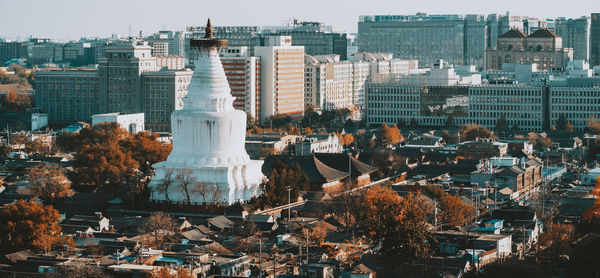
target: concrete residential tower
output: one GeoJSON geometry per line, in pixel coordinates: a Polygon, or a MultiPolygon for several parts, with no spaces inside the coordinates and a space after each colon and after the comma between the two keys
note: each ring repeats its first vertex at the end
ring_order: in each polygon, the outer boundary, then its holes
{"type": "Polygon", "coordinates": [[[228,45],[225,40],[214,39],[209,19],[204,38],[190,41],[192,49],[200,51],[199,58],[186,96],[183,100],[183,109],[174,111],[171,115],[173,149],[166,161],[153,165],[156,172],[154,180],[150,183],[151,199],[155,201],[178,202],[197,204],[219,202],[229,204],[239,201],[245,201],[260,193],[259,185],[264,177],[261,170],[263,161],[250,160],[245,148],[245,136],[246,116],[245,112],[234,109],[232,96],[217,49],[228,45]]]}

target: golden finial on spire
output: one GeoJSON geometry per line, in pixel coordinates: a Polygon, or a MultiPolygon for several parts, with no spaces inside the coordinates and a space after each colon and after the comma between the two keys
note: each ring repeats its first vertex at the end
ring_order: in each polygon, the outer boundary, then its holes
{"type": "Polygon", "coordinates": [[[210,18],[209,18],[207,22],[207,24],[205,30],[205,34],[204,38],[214,38],[213,33],[213,29],[211,25],[210,18]]]}
{"type": "Polygon", "coordinates": [[[195,48],[203,49],[207,49],[227,47],[227,40],[223,40],[215,39],[213,32],[213,27],[212,29],[210,18],[209,18],[206,25],[205,30],[205,34],[203,38],[199,39],[192,39],[190,42],[190,47],[195,48]]]}

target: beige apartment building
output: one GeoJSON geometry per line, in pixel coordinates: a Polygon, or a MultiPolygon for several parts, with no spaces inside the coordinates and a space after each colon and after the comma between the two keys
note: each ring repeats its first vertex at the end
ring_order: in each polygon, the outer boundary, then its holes
{"type": "Polygon", "coordinates": [[[269,38],[268,46],[257,46],[254,50],[255,55],[261,57],[261,103],[260,120],[264,122],[269,116],[276,115],[288,115],[295,119],[299,119],[303,117],[304,111],[304,56],[305,54],[303,46],[292,46],[290,36],[274,36],[269,38]]]}

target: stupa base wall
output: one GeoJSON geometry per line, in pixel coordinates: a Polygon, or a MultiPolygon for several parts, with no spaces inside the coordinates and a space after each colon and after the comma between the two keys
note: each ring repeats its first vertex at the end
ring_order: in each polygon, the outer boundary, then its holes
{"type": "Polygon", "coordinates": [[[150,201],[171,203],[188,204],[188,196],[190,205],[216,204],[214,203],[231,204],[237,202],[244,202],[261,193],[260,184],[264,178],[261,171],[263,161],[252,160],[247,163],[235,165],[211,166],[199,166],[180,164],[174,164],[167,162],[162,162],[154,165],[155,171],[155,176],[149,185],[151,192],[150,201]]]}

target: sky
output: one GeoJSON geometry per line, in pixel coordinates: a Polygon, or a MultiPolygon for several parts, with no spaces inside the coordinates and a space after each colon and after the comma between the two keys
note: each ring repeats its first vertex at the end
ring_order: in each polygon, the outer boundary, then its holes
{"type": "Polygon", "coordinates": [[[11,39],[24,39],[29,36],[53,39],[59,41],[78,39],[82,37],[106,37],[112,34],[129,35],[137,35],[141,31],[146,36],[161,30],[182,30],[187,26],[203,26],[209,16],[214,26],[227,25],[281,25],[290,19],[294,18],[304,21],[317,21],[333,26],[334,31],[357,32],[358,15],[391,14],[413,14],[417,12],[432,14],[505,14],[508,10],[511,15],[523,15],[541,18],[552,17],[560,17],[575,18],[595,12],[600,12],[600,0],[569,0],[568,2],[555,0],[538,1],[524,0],[371,0],[364,1],[316,0],[198,0],[192,1],[170,0],[0,0],[0,37],[11,39]]]}

